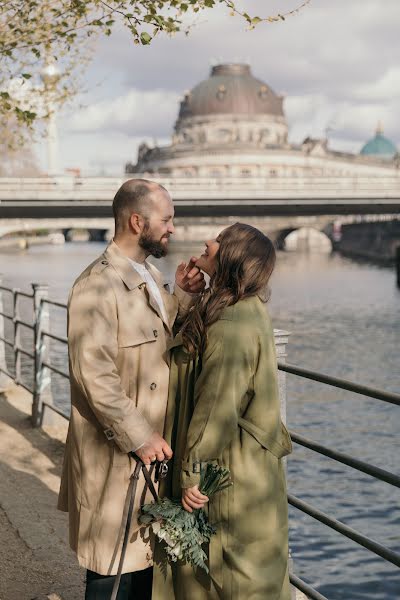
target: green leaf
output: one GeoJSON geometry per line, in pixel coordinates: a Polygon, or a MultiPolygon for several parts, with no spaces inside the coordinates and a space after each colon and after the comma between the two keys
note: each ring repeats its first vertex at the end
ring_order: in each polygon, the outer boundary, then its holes
{"type": "Polygon", "coordinates": [[[147,32],[142,32],[140,35],[140,40],[142,44],[143,45],[147,45],[151,42],[152,38],[147,32]]]}
{"type": "Polygon", "coordinates": [[[31,74],[27,73],[22,73],[22,77],[25,79],[29,79],[31,78],[31,74]]]}

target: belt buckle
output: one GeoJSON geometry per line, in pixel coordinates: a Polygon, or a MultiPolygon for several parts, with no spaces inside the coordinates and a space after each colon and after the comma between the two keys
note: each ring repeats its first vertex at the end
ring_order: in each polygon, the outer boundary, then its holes
{"type": "Polygon", "coordinates": [[[167,476],[169,467],[168,466],[168,460],[164,460],[162,461],[157,463],[155,473],[155,480],[156,482],[160,480],[165,478],[167,476]]]}

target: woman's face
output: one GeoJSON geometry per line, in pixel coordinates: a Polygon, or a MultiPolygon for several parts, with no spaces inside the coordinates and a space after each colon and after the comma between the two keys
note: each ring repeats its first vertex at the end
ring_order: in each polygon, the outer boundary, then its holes
{"type": "Polygon", "coordinates": [[[220,235],[215,239],[205,241],[206,248],[204,252],[197,261],[196,264],[197,267],[206,273],[211,277],[215,273],[216,267],[216,256],[218,252],[220,244],[220,235]]]}

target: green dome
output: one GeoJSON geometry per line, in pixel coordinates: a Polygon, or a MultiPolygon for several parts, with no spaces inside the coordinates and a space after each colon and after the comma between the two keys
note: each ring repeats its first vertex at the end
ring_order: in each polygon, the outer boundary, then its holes
{"type": "Polygon", "coordinates": [[[371,156],[379,158],[388,159],[392,159],[397,153],[397,149],[395,145],[388,139],[384,136],[382,130],[378,127],[375,137],[367,142],[363,147],[360,152],[361,155],[367,156],[371,156]]]}

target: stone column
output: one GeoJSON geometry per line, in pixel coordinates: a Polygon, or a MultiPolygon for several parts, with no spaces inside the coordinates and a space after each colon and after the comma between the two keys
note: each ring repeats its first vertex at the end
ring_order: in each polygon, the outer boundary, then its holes
{"type": "MultiPolygon", "coordinates": [[[[274,329],[275,344],[277,357],[278,362],[286,362],[286,347],[288,343],[289,337],[289,333],[283,330],[274,329]]],[[[286,425],[286,372],[278,370],[278,378],[279,392],[281,408],[281,414],[282,420],[286,425]]]]}
{"type": "MultiPolygon", "coordinates": [[[[278,362],[286,362],[286,355],[287,357],[286,349],[289,339],[289,332],[275,329],[274,331],[275,343],[277,358],[278,362]]],[[[281,411],[281,416],[282,420],[286,425],[287,411],[286,379],[286,372],[284,371],[278,370],[278,380],[281,411]]],[[[305,596],[293,586],[291,586],[291,600],[307,600],[305,596]]],[[[289,548],[289,571],[293,573],[293,561],[289,548]]],[[[284,458],[285,466],[286,468],[286,458],[284,458]]]]}

